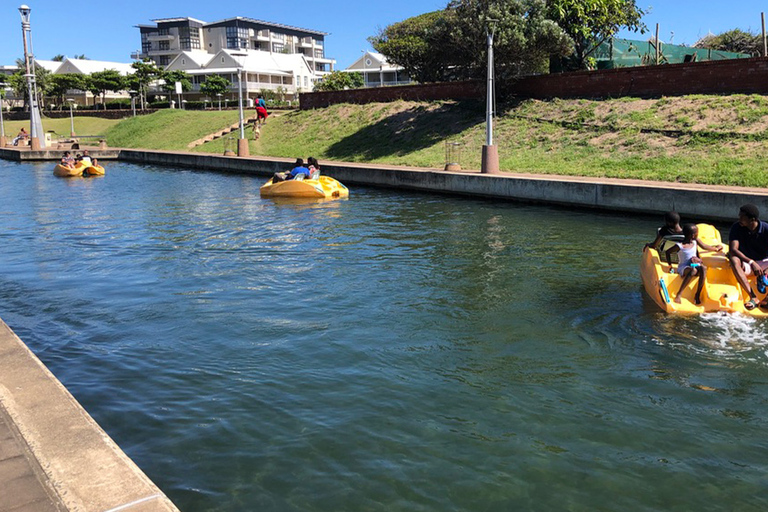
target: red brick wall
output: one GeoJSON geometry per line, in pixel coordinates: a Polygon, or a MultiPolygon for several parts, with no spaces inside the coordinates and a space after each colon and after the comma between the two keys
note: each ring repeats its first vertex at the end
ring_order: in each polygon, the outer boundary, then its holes
{"type": "MultiPolygon", "coordinates": [[[[768,94],[768,59],[764,58],[740,59],[626,68],[607,70],[574,72],[523,77],[517,80],[499,84],[498,92],[503,95],[531,98],[597,98],[630,96],[653,97],[693,94],[718,94],[749,93],[768,94]]],[[[319,108],[338,103],[354,103],[385,102],[400,99],[409,100],[479,99],[485,97],[485,81],[468,81],[407,86],[361,89],[328,92],[302,93],[300,99],[301,109],[319,108]]]]}

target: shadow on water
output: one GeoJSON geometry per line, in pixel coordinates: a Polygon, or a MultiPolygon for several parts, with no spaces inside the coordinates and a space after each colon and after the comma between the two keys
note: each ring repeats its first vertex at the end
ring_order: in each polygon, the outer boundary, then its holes
{"type": "Polygon", "coordinates": [[[330,147],[326,153],[329,158],[344,160],[373,160],[389,156],[408,154],[426,148],[484,122],[482,105],[478,102],[473,101],[435,107],[431,105],[419,105],[387,117],[344,138],[330,147]]]}

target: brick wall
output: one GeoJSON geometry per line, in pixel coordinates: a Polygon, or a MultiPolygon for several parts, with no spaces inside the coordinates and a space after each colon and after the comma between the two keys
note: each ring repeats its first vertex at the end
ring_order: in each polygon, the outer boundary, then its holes
{"type": "MultiPolygon", "coordinates": [[[[499,84],[497,91],[500,96],[513,96],[527,98],[599,98],[628,96],[653,97],[693,94],[720,94],[749,93],[768,94],[768,59],[764,58],[740,59],[588,71],[530,76],[499,84]]],[[[361,103],[394,101],[398,99],[409,100],[479,99],[485,98],[485,81],[468,81],[460,82],[308,93],[301,93],[300,98],[301,109],[319,108],[338,103],[361,103]]]]}

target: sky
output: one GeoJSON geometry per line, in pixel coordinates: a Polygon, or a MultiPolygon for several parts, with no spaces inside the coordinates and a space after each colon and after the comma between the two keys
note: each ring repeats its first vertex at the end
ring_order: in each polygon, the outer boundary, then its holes
{"type": "MultiPolygon", "coordinates": [[[[130,54],[140,48],[139,24],[150,24],[152,19],[188,16],[209,22],[240,16],[326,32],[326,57],[336,59],[336,69],[345,69],[371,47],[366,39],[391,23],[445,7],[447,0],[388,0],[384,2],[341,0],[282,0],[278,2],[241,3],[192,0],[79,0],[70,3],[57,0],[0,0],[0,65],[13,65],[23,54],[20,17],[17,8],[25,1],[31,9],[31,24],[34,53],[38,59],[50,59],[59,53],[70,57],[84,53],[89,59],[130,63],[130,54]]],[[[759,33],[761,29],[760,11],[768,11],[768,4],[754,0],[736,0],[732,3],[707,0],[637,0],[637,6],[649,12],[643,19],[651,33],[643,35],[627,32],[618,33],[619,37],[648,38],[655,29],[655,24],[660,23],[660,39],[667,43],[691,45],[709,32],[716,33],[738,28],[759,33]]]]}

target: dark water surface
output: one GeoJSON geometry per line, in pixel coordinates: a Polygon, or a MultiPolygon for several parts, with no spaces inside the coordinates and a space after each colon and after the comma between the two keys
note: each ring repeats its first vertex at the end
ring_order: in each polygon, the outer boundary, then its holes
{"type": "Polygon", "coordinates": [[[768,328],[764,322],[718,315],[686,319],[663,316],[643,294],[638,273],[640,251],[662,219],[633,218],[507,203],[353,188],[351,200],[308,204],[277,203],[259,198],[259,178],[110,163],[104,178],[70,180],[53,178],[50,165],[0,162],[0,314],[128,454],[185,511],[242,511],[765,510],[768,505],[768,328]]]}

